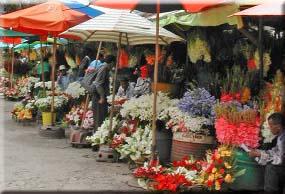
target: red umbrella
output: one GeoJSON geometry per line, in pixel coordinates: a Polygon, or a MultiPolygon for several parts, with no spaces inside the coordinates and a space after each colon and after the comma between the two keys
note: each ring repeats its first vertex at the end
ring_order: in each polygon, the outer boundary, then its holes
{"type": "Polygon", "coordinates": [[[285,14],[285,1],[273,1],[269,3],[266,3],[252,7],[250,8],[234,14],[232,15],[236,16],[284,16],[285,14]]]}
{"type": "MultiPolygon", "coordinates": [[[[51,1],[53,0],[40,4],[25,9],[19,10],[8,14],[0,15],[0,26],[7,28],[12,28],[13,30],[39,35],[46,37],[49,35],[54,36],[58,36],[62,32],[75,25],[83,22],[91,18],[90,17],[80,12],[72,10],[59,1],[51,1]]],[[[55,72],[55,66],[56,60],[55,56],[56,46],[56,37],[54,40],[53,53],[52,76],[52,101],[51,112],[54,112],[55,72]]]]}
{"type": "Polygon", "coordinates": [[[153,108],[152,131],[152,158],[154,158],[156,150],[156,127],[157,113],[156,109],[157,103],[157,92],[158,70],[159,46],[158,42],[159,32],[159,13],[164,12],[183,9],[190,12],[198,12],[214,7],[222,5],[226,2],[223,0],[119,0],[93,0],[91,3],[95,5],[100,6],[117,9],[122,9],[137,10],[150,13],[156,13],[156,38],[155,53],[154,76],[154,95],[153,108]]]}

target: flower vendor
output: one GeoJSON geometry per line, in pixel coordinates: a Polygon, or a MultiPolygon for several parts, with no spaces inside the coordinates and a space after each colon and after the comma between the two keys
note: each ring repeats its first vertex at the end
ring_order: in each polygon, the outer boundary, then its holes
{"type": "Polygon", "coordinates": [[[134,89],[134,95],[138,97],[143,95],[148,94],[151,92],[151,79],[150,79],[148,70],[147,65],[145,65],[140,68],[140,76],[137,80],[137,82],[134,89]]]}
{"type": "Polygon", "coordinates": [[[117,96],[129,99],[133,97],[134,97],[134,83],[130,83],[127,77],[122,77],[120,80],[120,86],[117,93],[117,96]]]}
{"type": "Polygon", "coordinates": [[[266,165],[265,172],[265,181],[264,190],[267,192],[277,192],[279,188],[283,181],[283,188],[285,184],[284,179],[285,181],[285,123],[285,119],[283,114],[278,112],[271,114],[268,118],[268,122],[271,132],[275,135],[277,135],[277,142],[276,146],[271,149],[266,151],[260,150],[252,150],[248,153],[251,157],[255,157],[259,164],[264,165],[266,165]]]}
{"type": "Polygon", "coordinates": [[[110,55],[107,55],[105,59],[102,66],[97,69],[97,74],[95,79],[92,84],[93,91],[92,98],[92,109],[94,113],[95,129],[94,128],[95,132],[101,124],[102,124],[106,117],[108,113],[108,108],[107,97],[109,93],[109,73],[112,67],[116,60],[114,56],[110,55]]]}
{"type": "Polygon", "coordinates": [[[67,74],[67,73],[65,65],[60,65],[59,70],[59,74],[57,80],[58,86],[59,84],[60,89],[64,91],[66,89],[67,89],[68,86],[70,82],[70,78],[67,74]]]}

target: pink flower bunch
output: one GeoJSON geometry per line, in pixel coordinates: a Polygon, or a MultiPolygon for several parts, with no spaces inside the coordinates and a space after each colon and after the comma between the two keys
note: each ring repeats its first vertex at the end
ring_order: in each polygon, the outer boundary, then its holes
{"type": "Polygon", "coordinates": [[[125,142],[126,134],[122,133],[123,134],[115,134],[112,141],[110,146],[114,149],[118,147],[125,142]]]}
{"type": "Polygon", "coordinates": [[[85,118],[83,122],[83,126],[81,126],[85,129],[89,129],[93,127],[94,123],[93,115],[93,111],[92,110],[88,110],[85,115],[85,118]]]}
{"type": "Polygon", "coordinates": [[[259,146],[259,142],[260,138],[259,139],[260,125],[260,118],[256,116],[255,122],[248,122],[232,123],[228,121],[225,117],[221,117],[216,119],[215,124],[217,138],[220,143],[229,144],[237,146],[244,144],[251,148],[255,148],[259,146]]]}

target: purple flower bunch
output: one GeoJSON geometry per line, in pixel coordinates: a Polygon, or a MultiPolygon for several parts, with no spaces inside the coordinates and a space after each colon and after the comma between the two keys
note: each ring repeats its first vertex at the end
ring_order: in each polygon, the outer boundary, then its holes
{"type": "Polygon", "coordinates": [[[216,101],[215,97],[210,94],[206,89],[202,88],[198,88],[196,89],[187,91],[184,95],[182,99],[179,100],[178,106],[180,110],[187,113],[191,116],[195,117],[199,116],[208,118],[212,118],[214,116],[214,112],[213,108],[216,103],[216,101]]]}

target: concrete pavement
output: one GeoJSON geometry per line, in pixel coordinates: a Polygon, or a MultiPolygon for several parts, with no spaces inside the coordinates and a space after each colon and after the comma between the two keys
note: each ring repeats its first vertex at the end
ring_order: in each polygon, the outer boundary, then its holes
{"type": "Polygon", "coordinates": [[[1,152],[0,173],[0,188],[7,191],[12,190],[23,191],[27,190],[48,191],[80,190],[95,191],[140,191],[136,181],[132,176],[127,164],[123,163],[100,163],[95,161],[95,152],[92,152],[91,149],[76,149],[71,147],[68,143],[66,139],[49,139],[43,138],[38,135],[38,128],[36,125],[28,126],[24,126],[12,120],[10,114],[14,103],[0,99],[0,125],[0,134],[1,138],[0,147],[1,152]]]}

